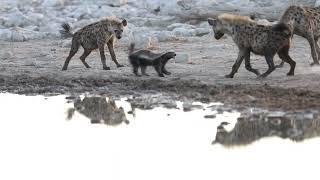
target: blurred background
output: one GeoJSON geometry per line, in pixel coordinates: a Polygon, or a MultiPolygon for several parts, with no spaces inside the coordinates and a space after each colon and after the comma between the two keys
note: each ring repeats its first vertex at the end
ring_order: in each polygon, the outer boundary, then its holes
{"type": "Polygon", "coordinates": [[[106,16],[116,16],[120,18],[127,18],[129,25],[125,32],[124,39],[120,41],[125,44],[132,40],[139,41],[136,45],[140,48],[149,46],[158,42],[193,36],[202,36],[210,33],[210,29],[207,24],[206,18],[214,16],[222,12],[233,12],[248,15],[254,15],[259,18],[272,21],[277,20],[285,8],[292,4],[300,4],[313,6],[317,6],[320,1],[314,0],[284,0],[280,1],[276,0],[0,0],[0,40],[17,42],[38,39],[59,38],[59,31],[61,23],[65,22],[70,23],[75,30],[100,19],[106,16]]]}

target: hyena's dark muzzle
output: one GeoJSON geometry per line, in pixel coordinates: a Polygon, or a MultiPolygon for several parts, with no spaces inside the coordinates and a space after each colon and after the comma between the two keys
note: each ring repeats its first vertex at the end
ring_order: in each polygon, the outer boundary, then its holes
{"type": "Polygon", "coordinates": [[[115,30],[115,35],[117,39],[121,39],[122,37],[122,31],[118,30],[115,30]]]}
{"type": "Polygon", "coordinates": [[[219,31],[215,31],[214,34],[215,39],[219,40],[220,39],[224,36],[224,33],[223,33],[219,31]]]}

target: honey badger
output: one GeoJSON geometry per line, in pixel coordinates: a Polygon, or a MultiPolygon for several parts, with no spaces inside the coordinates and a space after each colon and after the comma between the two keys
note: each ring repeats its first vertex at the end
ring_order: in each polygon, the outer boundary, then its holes
{"type": "Polygon", "coordinates": [[[134,44],[130,44],[129,55],[129,60],[131,64],[133,67],[133,73],[137,76],[142,76],[138,74],[138,69],[141,68],[141,71],[142,75],[149,76],[146,72],[147,66],[153,66],[160,77],[164,77],[164,74],[168,75],[172,74],[170,72],[166,70],[165,66],[168,61],[173,58],[175,58],[176,54],[175,52],[158,53],[154,53],[148,50],[139,50],[134,52],[134,44]]]}

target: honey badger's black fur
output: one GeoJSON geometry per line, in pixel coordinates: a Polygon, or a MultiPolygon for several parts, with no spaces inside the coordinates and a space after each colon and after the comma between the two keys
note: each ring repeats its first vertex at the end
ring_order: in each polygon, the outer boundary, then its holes
{"type": "Polygon", "coordinates": [[[176,56],[176,52],[170,52],[159,54],[154,53],[148,50],[141,50],[134,52],[134,44],[130,44],[129,56],[129,60],[130,62],[133,67],[133,72],[136,76],[140,76],[138,72],[139,68],[141,68],[141,71],[142,75],[149,76],[146,72],[147,66],[153,66],[157,72],[160,77],[164,77],[164,74],[168,75],[172,74],[170,72],[166,70],[165,66],[168,61],[176,56]]]}

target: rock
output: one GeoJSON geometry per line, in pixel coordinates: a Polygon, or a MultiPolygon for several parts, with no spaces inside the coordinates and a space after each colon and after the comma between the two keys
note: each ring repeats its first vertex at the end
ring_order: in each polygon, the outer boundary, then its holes
{"type": "Polygon", "coordinates": [[[177,57],[176,55],[174,62],[177,63],[190,63],[191,61],[190,55],[186,54],[177,53],[177,57]]]}
{"type": "Polygon", "coordinates": [[[65,2],[64,0],[44,0],[42,4],[42,6],[46,7],[59,6],[64,6],[65,2]]]}
{"type": "Polygon", "coordinates": [[[62,40],[60,46],[61,47],[66,48],[70,48],[72,43],[73,42],[69,39],[65,39],[67,40],[62,40]]]}
{"type": "Polygon", "coordinates": [[[187,24],[177,23],[173,23],[175,24],[171,24],[171,25],[167,27],[167,30],[172,31],[177,28],[190,29],[195,29],[195,26],[187,24]]]}
{"type": "Polygon", "coordinates": [[[159,41],[156,37],[141,34],[134,36],[134,37],[132,42],[135,43],[135,49],[158,49],[160,47],[159,42],[159,41]]]}
{"type": "Polygon", "coordinates": [[[113,7],[118,7],[124,5],[128,3],[127,0],[105,0],[107,4],[113,7]]]}
{"type": "Polygon", "coordinates": [[[215,119],[216,117],[216,115],[214,114],[212,115],[205,115],[204,118],[209,119],[215,119]]]}
{"type": "Polygon", "coordinates": [[[268,113],[267,117],[270,118],[280,118],[285,116],[286,114],[287,113],[280,111],[276,111],[278,112],[272,112],[268,113]]]}
{"type": "Polygon", "coordinates": [[[304,118],[306,119],[313,120],[314,118],[314,114],[312,113],[306,113],[308,114],[304,114],[304,118]]]}
{"type": "Polygon", "coordinates": [[[5,53],[1,55],[1,58],[5,59],[9,59],[13,57],[14,56],[12,52],[10,51],[9,51],[5,52],[5,53]]]}
{"type": "Polygon", "coordinates": [[[187,102],[183,103],[183,111],[186,112],[192,111],[198,109],[203,109],[203,106],[201,105],[195,105],[191,103],[187,102]]]}

